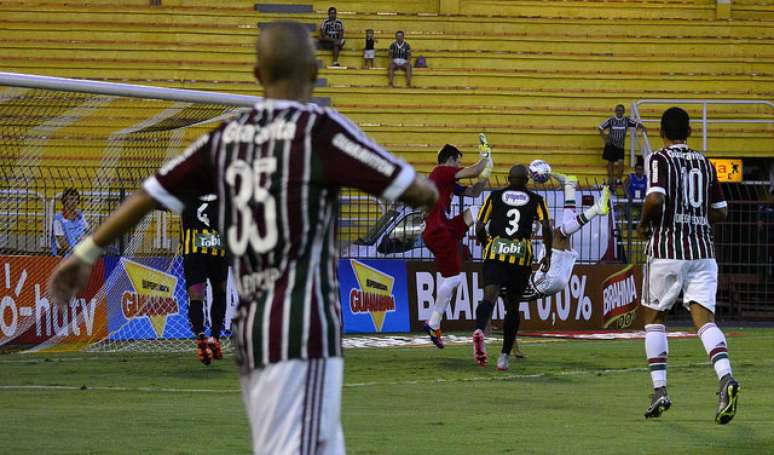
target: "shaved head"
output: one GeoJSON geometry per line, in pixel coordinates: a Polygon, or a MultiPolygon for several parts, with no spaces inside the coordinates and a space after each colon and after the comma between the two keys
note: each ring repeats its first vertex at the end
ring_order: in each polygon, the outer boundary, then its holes
{"type": "Polygon", "coordinates": [[[315,49],[309,33],[303,24],[295,22],[276,22],[270,24],[262,30],[257,42],[257,63],[255,69],[255,75],[266,91],[266,96],[272,98],[301,99],[310,97],[314,83],[317,77],[317,63],[315,57],[315,49]]]}
{"type": "Polygon", "coordinates": [[[510,184],[517,187],[526,187],[529,179],[529,176],[527,167],[521,164],[518,164],[511,167],[508,179],[510,184]]]}

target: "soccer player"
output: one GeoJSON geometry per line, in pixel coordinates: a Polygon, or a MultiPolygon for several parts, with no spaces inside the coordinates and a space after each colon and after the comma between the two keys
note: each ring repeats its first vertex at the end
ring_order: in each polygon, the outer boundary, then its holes
{"type": "Polygon", "coordinates": [[[184,274],[189,297],[189,319],[196,341],[196,356],[204,365],[209,365],[213,359],[220,360],[223,356],[219,338],[223,329],[227,304],[226,299],[228,271],[228,265],[220,233],[213,226],[217,216],[217,194],[206,194],[187,202],[181,214],[180,251],[183,257],[184,274]],[[211,325],[210,338],[205,335],[204,303],[208,278],[212,288],[212,302],[210,314],[211,325]]]}
{"type": "Polygon", "coordinates": [[[645,348],[654,389],[651,403],[645,414],[646,418],[658,417],[672,406],[666,387],[667,379],[668,342],[665,328],[666,312],[672,308],[682,292],[682,304],[689,310],[695,327],[720,382],[719,403],[715,418],[717,424],[726,424],[735,417],[740,386],[733,377],[725,337],[714,321],[718,268],[715,259],[711,224],[726,219],[727,206],[718,183],[716,171],[708,158],[687,146],[687,140],[691,132],[688,114],[683,109],[672,107],[663,112],[659,129],[665,147],[649,156],[646,165],[649,173],[647,194],[638,231],[648,242],[646,249],[648,257],[644,272],[642,303],[646,329],[645,348]]]}
{"type": "MultiPolygon", "coordinates": [[[[483,268],[484,298],[476,309],[476,329],[473,334],[474,361],[483,367],[487,365],[488,359],[485,342],[485,332],[493,311],[495,302],[503,287],[506,293],[506,313],[503,326],[504,338],[500,358],[507,359],[513,349],[519,322],[518,306],[530,276],[533,257],[531,240],[534,222],[540,220],[544,234],[543,241],[547,253],[541,264],[544,270],[548,270],[552,247],[552,237],[548,212],[542,197],[526,188],[529,178],[527,167],[523,165],[515,165],[510,169],[508,187],[491,192],[479,212],[476,228],[476,234],[484,248],[483,253],[483,268]]],[[[501,365],[498,358],[498,370],[501,365]]]]}
{"type": "Polygon", "coordinates": [[[343,368],[335,227],[340,186],[351,186],[389,200],[400,200],[429,211],[435,204],[438,194],[433,184],[380,147],[341,114],[309,103],[318,73],[314,47],[304,24],[278,21],[262,31],[258,39],[255,75],[264,88],[265,100],[235,120],[227,122],[195,141],[182,155],[166,164],[120,207],[89,237],[78,245],[73,255],[59,264],[48,286],[52,301],[65,305],[86,280],[103,247],[160,205],[180,213],[184,208],[183,196],[217,193],[219,200],[216,227],[224,234],[240,297],[240,305],[232,327],[244,403],[251,428],[253,450],[257,454],[345,454],[340,418],[340,406],[343,368]]]}
{"type": "Polygon", "coordinates": [[[437,159],[438,164],[428,177],[437,187],[440,195],[437,203],[425,219],[425,229],[423,233],[423,241],[434,255],[438,271],[442,277],[438,285],[435,303],[429,320],[424,323],[423,328],[437,348],[444,348],[440,326],[445,311],[450,302],[453,291],[458,287],[462,280],[461,271],[462,262],[461,241],[469,228],[473,223],[474,217],[470,209],[466,209],[460,214],[450,219],[448,213],[450,209],[453,195],[462,195],[472,197],[478,197],[487,185],[492,166],[491,151],[482,134],[482,144],[480,148],[481,158],[474,166],[462,167],[460,163],[463,154],[454,146],[447,144],[439,151],[437,159]],[[479,181],[470,188],[457,184],[458,179],[479,177],[479,181]]]}
{"type": "Polygon", "coordinates": [[[597,216],[609,214],[609,187],[603,186],[600,198],[589,208],[578,214],[576,200],[577,178],[553,172],[552,176],[562,184],[564,191],[564,206],[562,224],[553,230],[553,247],[547,270],[539,269],[532,274],[527,288],[522,298],[528,301],[546,297],[557,293],[566,288],[572,275],[572,271],[579,255],[572,248],[570,237],[597,216]]]}

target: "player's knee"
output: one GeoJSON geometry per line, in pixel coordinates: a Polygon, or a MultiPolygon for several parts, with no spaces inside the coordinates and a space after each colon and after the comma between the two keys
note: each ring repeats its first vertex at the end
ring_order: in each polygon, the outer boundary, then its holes
{"type": "Polygon", "coordinates": [[[205,296],[206,290],[206,283],[197,283],[189,286],[188,290],[189,298],[192,300],[203,300],[205,296]]]}

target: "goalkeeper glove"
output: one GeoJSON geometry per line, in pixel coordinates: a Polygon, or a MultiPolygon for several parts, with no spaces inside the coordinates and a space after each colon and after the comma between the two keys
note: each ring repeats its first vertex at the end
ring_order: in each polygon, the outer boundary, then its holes
{"type": "Polygon", "coordinates": [[[479,178],[484,179],[488,179],[490,176],[493,168],[492,151],[490,146],[484,133],[480,133],[479,138],[480,143],[479,148],[480,155],[482,160],[487,160],[487,164],[484,170],[480,173],[479,178]]]}

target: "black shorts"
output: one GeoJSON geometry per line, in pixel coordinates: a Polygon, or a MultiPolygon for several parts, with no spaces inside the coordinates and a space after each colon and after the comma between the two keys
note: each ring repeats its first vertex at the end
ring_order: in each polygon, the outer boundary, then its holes
{"type": "Polygon", "coordinates": [[[625,154],[624,149],[611,144],[606,144],[604,150],[603,155],[603,159],[613,162],[624,160],[625,154]]]}
{"type": "Polygon", "coordinates": [[[496,285],[499,288],[505,288],[506,292],[509,297],[519,297],[523,294],[532,272],[531,267],[522,265],[510,264],[495,260],[484,260],[482,273],[484,286],[496,285]]]}
{"type": "MultiPolygon", "coordinates": [[[[333,50],[335,44],[337,44],[333,41],[327,40],[318,40],[318,44],[320,49],[333,50]]],[[[341,50],[343,47],[344,42],[343,41],[337,45],[341,50]]]]}
{"type": "Polygon", "coordinates": [[[186,280],[186,287],[205,282],[209,278],[214,288],[215,283],[226,282],[228,274],[228,262],[225,256],[216,256],[201,254],[189,254],[183,256],[184,275],[186,280]]]}

